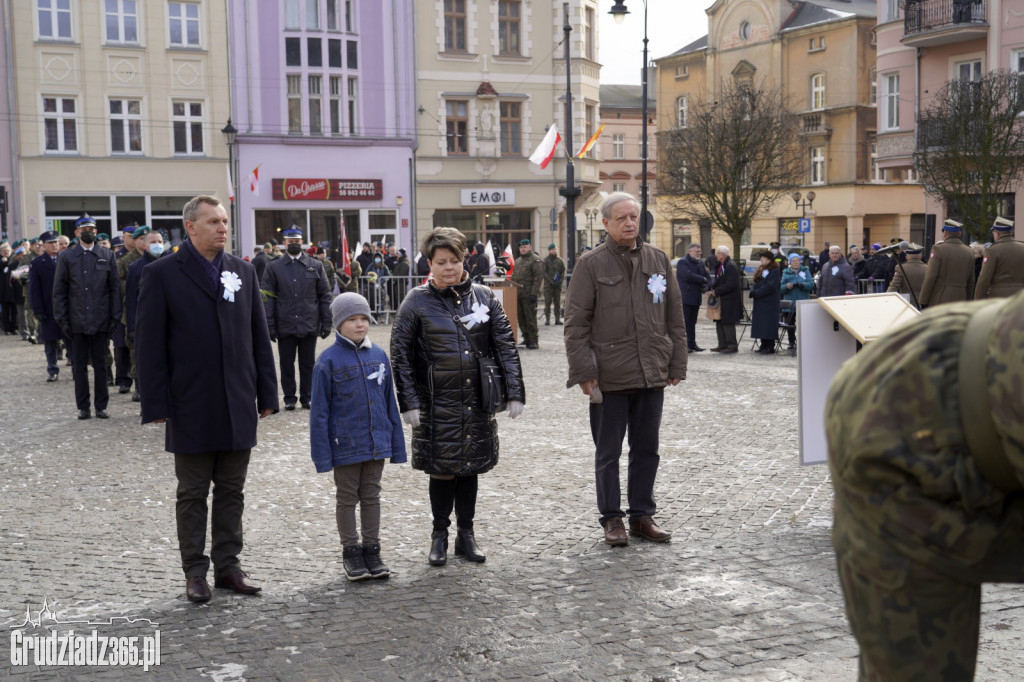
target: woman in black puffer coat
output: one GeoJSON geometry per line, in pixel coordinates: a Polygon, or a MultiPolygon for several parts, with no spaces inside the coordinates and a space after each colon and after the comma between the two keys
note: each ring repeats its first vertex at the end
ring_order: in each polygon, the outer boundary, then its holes
{"type": "Polygon", "coordinates": [[[476,545],[473,532],[478,476],[496,466],[499,446],[495,417],[481,409],[477,349],[498,361],[505,376],[510,418],[516,418],[522,411],[526,396],[519,358],[507,316],[489,288],[473,284],[462,267],[466,251],[466,236],[452,228],[434,228],[424,241],[423,252],[430,264],[431,281],[410,291],[399,310],[392,333],[391,355],[399,406],[404,420],[412,426],[412,466],[429,474],[433,529],[429,563],[443,566],[447,561],[448,527],[453,506],[458,520],[455,553],[477,563],[486,560],[476,545]]]}

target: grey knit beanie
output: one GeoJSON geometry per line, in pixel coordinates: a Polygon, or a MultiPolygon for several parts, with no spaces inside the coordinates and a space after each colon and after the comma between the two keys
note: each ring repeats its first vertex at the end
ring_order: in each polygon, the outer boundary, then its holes
{"type": "Polygon", "coordinates": [[[334,329],[336,329],[349,318],[358,315],[364,315],[372,321],[373,321],[369,304],[363,296],[354,292],[346,292],[337,296],[331,304],[330,308],[332,315],[334,329]]]}

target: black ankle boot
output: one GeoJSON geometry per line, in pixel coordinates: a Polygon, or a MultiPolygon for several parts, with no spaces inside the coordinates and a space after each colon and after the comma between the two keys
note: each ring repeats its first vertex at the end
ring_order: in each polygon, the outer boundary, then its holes
{"type": "Polygon", "coordinates": [[[454,553],[465,557],[468,561],[480,563],[486,561],[486,556],[481,553],[475,541],[474,532],[472,529],[458,529],[455,542],[454,553]]]}
{"type": "Polygon", "coordinates": [[[434,530],[431,535],[432,540],[429,555],[429,564],[433,566],[444,566],[447,562],[448,534],[448,530],[434,530]]]}

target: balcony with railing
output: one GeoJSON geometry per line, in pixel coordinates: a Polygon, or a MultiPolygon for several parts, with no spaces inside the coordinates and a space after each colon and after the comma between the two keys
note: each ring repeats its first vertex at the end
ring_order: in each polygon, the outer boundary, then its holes
{"type": "Polygon", "coordinates": [[[900,42],[906,45],[916,47],[926,47],[972,40],[986,36],[988,32],[987,9],[985,0],[906,0],[904,10],[904,35],[900,42]]]}
{"type": "Polygon", "coordinates": [[[832,131],[828,124],[828,116],[826,112],[820,111],[802,115],[798,131],[801,136],[827,136],[831,135],[832,131]]]}

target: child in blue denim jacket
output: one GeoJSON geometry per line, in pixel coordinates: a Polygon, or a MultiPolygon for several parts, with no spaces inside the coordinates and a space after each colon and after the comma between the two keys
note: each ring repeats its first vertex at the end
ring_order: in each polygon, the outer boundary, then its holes
{"type": "Polygon", "coordinates": [[[385,352],[367,338],[370,322],[370,308],[366,299],[357,293],[346,292],[335,298],[331,305],[333,324],[337,332],[334,344],[319,356],[313,372],[310,423],[311,457],[318,473],[333,471],[336,488],[336,518],[343,549],[344,570],[349,581],[387,577],[390,572],[381,559],[379,541],[381,480],[385,458],[396,464],[407,461],[404,436],[396,401],[390,362],[385,352]],[[355,507],[359,503],[362,543],[357,530],[355,507]]]}

